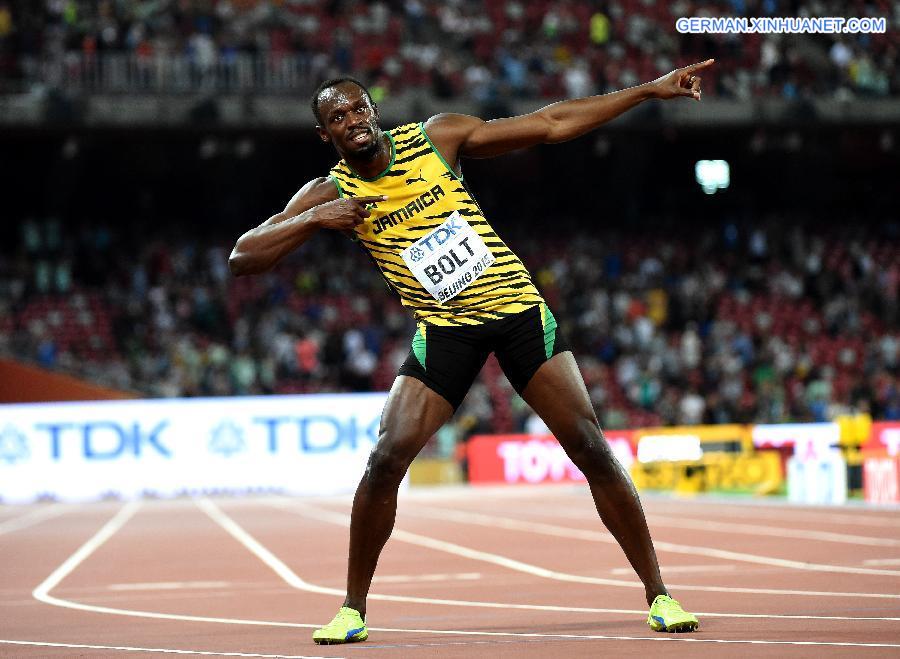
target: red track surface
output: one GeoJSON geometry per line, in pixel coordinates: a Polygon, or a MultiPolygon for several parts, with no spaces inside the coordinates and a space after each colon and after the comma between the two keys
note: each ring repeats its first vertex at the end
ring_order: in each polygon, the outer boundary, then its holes
{"type": "Polygon", "coordinates": [[[598,521],[586,489],[577,486],[507,489],[455,489],[411,493],[402,498],[395,534],[382,556],[372,593],[388,598],[369,600],[370,641],[347,646],[314,646],[311,629],[330,619],[340,602],[346,558],[349,499],[250,499],[0,507],[0,656],[75,656],[152,655],[177,650],[189,655],[391,657],[461,657],[732,656],[761,655],[789,657],[900,656],[900,510],[801,508],[775,504],[649,499],[644,501],[669,588],[691,610],[701,614],[701,631],[688,635],[653,634],[646,626],[643,593],[622,554],[598,521]]]}

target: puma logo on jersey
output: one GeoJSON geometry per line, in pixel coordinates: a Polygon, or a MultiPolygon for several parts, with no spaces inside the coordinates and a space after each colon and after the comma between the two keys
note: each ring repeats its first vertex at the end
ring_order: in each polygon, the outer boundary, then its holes
{"type": "Polygon", "coordinates": [[[422,172],[421,168],[419,171],[419,176],[415,178],[407,178],[406,181],[406,185],[410,185],[416,182],[426,182],[426,179],[421,176],[422,172]]]}

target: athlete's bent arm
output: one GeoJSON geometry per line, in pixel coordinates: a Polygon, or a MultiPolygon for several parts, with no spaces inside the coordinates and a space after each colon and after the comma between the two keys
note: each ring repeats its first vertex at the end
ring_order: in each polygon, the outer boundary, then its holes
{"type": "Polygon", "coordinates": [[[237,276],[256,274],[270,270],[286,255],[304,243],[321,228],[343,231],[351,230],[371,214],[365,207],[370,202],[383,200],[383,197],[363,197],[339,199],[335,184],[324,176],[309,182],[295,194],[283,211],[274,215],[255,228],[245,233],[238,239],[229,259],[229,266],[232,273],[237,276]]]}
{"type": "Polygon", "coordinates": [[[631,88],[607,94],[558,102],[525,115],[488,121],[464,115],[444,114],[432,117],[425,126],[429,136],[448,161],[455,164],[460,157],[487,158],[534,145],[564,142],[580,136],[615,118],[644,101],[652,98],[663,99],[689,97],[699,101],[701,97],[700,76],[695,74],[713,63],[712,59],[678,69],[654,81],[631,88]]]}

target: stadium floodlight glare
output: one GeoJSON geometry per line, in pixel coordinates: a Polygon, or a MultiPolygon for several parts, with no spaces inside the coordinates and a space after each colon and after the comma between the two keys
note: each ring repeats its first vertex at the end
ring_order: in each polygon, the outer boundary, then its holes
{"type": "Polygon", "coordinates": [[[697,182],[706,194],[713,194],[719,190],[728,189],[730,182],[730,167],[728,162],[724,160],[698,160],[695,165],[695,177],[697,182]]]}

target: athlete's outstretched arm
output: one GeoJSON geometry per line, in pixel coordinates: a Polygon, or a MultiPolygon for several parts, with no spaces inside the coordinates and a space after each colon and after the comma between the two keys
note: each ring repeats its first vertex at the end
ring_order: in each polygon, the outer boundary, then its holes
{"type": "Polygon", "coordinates": [[[713,64],[714,60],[710,60],[677,69],[654,81],[635,87],[607,94],[558,102],[525,115],[489,121],[463,115],[444,114],[432,117],[425,126],[428,134],[447,160],[454,165],[459,157],[486,158],[534,145],[564,142],[582,135],[613,119],[642,102],[652,98],[662,99],[689,97],[699,101],[701,97],[699,72],[713,64]]]}
{"type": "Polygon", "coordinates": [[[258,226],[245,233],[238,239],[229,259],[229,266],[233,274],[237,276],[261,273],[271,269],[285,256],[308,240],[315,232],[322,228],[344,231],[351,230],[371,214],[365,207],[369,203],[385,199],[381,197],[360,197],[339,199],[336,187],[328,178],[320,177],[309,182],[295,194],[283,211],[274,215],[258,226]]]}

